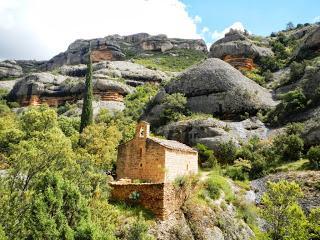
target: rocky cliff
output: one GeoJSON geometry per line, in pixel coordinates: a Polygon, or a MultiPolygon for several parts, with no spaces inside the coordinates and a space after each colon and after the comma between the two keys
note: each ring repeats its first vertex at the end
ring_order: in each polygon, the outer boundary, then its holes
{"type": "Polygon", "coordinates": [[[46,63],[42,65],[42,69],[47,70],[51,70],[64,65],[69,65],[85,63],[87,62],[88,52],[91,51],[93,63],[106,60],[123,60],[127,57],[134,55],[141,54],[145,52],[164,52],[173,49],[190,49],[207,52],[207,48],[205,42],[202,40],[180,39],[174,38],[169,38],[165,35],[161,35],[153,36],[146,33],[140,33],[126,36],[114,35],[108,36],[101,38],[86,40],[81,39],[76,41],[69,45],[67,51],[59,54],[51,59],[46,63]]]}

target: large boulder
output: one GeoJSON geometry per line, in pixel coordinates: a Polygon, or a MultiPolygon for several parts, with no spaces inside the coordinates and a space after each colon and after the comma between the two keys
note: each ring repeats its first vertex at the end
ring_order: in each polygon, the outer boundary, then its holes
{"type": "Polygon", "coordinates": [[[119,60],[124,59],[124,54],[120,48],[119,45],[113,42],[109,41],[104,38],[99,38],[101,39],[83,40],[81,39],[74,42],[69,46],[66,52],[63,52],[54,57],[42,66],[43,70],[51,70],[59,67],[65,65],[69,65],[82,64],[87,63],[88,59],[89,49],[91,52],[91,57],[93,62],[96,62],[108,60],[119,60]]]}
{"type": "Polygon", "coordinates": [[[262,122],[256,118],[251,118],[238,122],[231,121],[229,122],[222,121],[214,118],[207,118],[209,119],[204,119],[181,121],[169,124],[159,128],[157,131],[157,134],[164,136],[168,139],[179,141],[191,146],[193,146],[199,143],[205,144],[205,145],[214,150],[218,149],[220,143],[227,142],[231,141],[237,145],[247,141],[253,137],[257,137],[260,139],[266,139],[267,137],[268,130],[262,122]]]}
{"type": "Polygon", "coordinates": [[[147,118],[151,118],[159,113],[159,109],[161,109],[162,100],[166,94],[181,93],[187,97],[187,105],[191,111],[217,115],[227,118],[238,118],[240,114],[246,113],[255,113],[261,109],[266,109],[275,106],[271,93],[267,90],[246,77],[239,71],[220,59],[210,58],[201,63],[190,68],[178,75],[177,79],[169,82],[158,94],[154,99],[155,107],[147,114],[147,118]]]}
{"type": "Polygon", "coordinates": [[[249,39],[249,38],[239,31],[232,30],[224,36],[225,37],[213,43],[210,49],[209,57],[218,58],[222,59],[226,56],[236,56],[257,59],[268,56],[272,56],[273,54],[272,50],[268,48],[258,46],[249,39]]]}
{"type": "MultiPolygon", "coordinates": [[[[83,92],[85,87],[84,78],[79,78],[71,77],[60,75],[56,75],[46,72],[39,73],[30,74],[18,81],[16,83],[12,89],[9,94],[10,99],[20,101],[27,98],[31,96],[46,97],[64,97],[77,96],[81,98],[83,92]]],[[[93,90],[98,93],[109,92],[114,92],[120,95],[124,96],[132,92],[134,90],[127,85],[123,83],[109,79],[105,79],[93,78],[93,90]]]]}
{"type": "Polygon", "coordinates": [[[318,27],[308,33],[304,38],[302,42],[294,55],[295,55],[294,58],[301,59],[302,59],[315,56],[320,54],[320,26],[318,26],[318,27]]]}
{"type": "MultiPolygon", "coordinates": [[[[124,61],[105,61],[101,62],[92,64],[93,70],[93,77],[101,79],[120,79],[124,80],[128,84],[134,86],[140,85],[148,82],[151,83],[155,83],[159,84],[163,81],[167,80],[174,74],[165,73],[161,71],[157,70],[148,69],[142,65],[130,62],[124,61]]],[[[58,71],[60,74],[69,76],[74,77],[85,77],[87,70],[87,66],[84,64],[79,64],[77,65],[65,65],[59,68],[58,71]]]]}
{"type": "Polygon", "coordinates": [[[12,60],[6,60],[4,61],[0,61],[0,79],[9,78],[14,78],[22,76],[23,74],[22,68],[18,65],[16,61],[12,60]]]}

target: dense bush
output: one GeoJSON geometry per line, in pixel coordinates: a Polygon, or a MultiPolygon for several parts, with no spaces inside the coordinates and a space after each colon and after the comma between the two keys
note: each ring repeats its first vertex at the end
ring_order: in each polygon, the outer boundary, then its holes
{"type": "Polygon", "coordinates": [[[233,180],[237,180],[244,181],[249,179],[249,175],[251,168],[251,164],[249,160],[245,160],[241,159],[235,161],[234,165],[226,167],[226,175],[233,179],[233,180]]]}
{"type": "Polygon", "coordinates": [[[282,239],[292,239],[303,240],[308,239],[309,234],[307,230],[308,224],[307,218],[298,203],[298,199],[302,197],[303,195],[302,191],[298,184],[291,182],[283,181],[276,183],[269,182],[268,184],[266,193],[263,196],[261,202],[263,206],[261,213],[262,217],[268,222],[267,232],[270,238],[275,240],[282,239]]]}
{"type": "Polygon", "coordinates": [[[300,159],[302,155],[303,147],[304,149],[304,143],[300,136],[296,134],[289,134],[291,135],[286,134],[282,134],[277,136],[274,140],[273,144],[276,152],[279,156],[281,160],[286,162],[289,161],[295,161],[300,159]]]}
{"type": "Polygon", "coordinates": [[[312,166],[313,167],[316,169],[320,169],[320,146],[314,146],[310,148],[307,154],[307,158],[309,159],[312,166]]]}
{"type": "Polygon", "coordinates": [[[163,108],[161,113],[160,114],[160,125],[164,125],[170,122],[179,120],[184,116],[189,114],[189,112],[186,105],[187,104],[187,100],[185,96],[183,94],[179,93],[176,93],[172,94],[168,94],[163,98],[162,102],[163,108]]]}
{"type": "Polygon", "coordinates": [[[126,109],[125,107],[124,113],[126,116],[130,116],[135,121],[139,120],[141,116],[146,109],[148,105],[148,104],[151,100],[156,94],[158,90],[158,86],[157,86],[153,84],[144,84],[144,85],[136,87],[135,92],[126,96],[125,101],[126,109]]]}
{"type": "Polygon", "coordinates": [[[203,144],[198,143],[196,146],[197,152],[198,150],[199,162],[200,164],[208,167],[212,167],[216,166],[217,163],[217,159],[215,158],[213,150],[211,150],[206,146],[203,144]]]}
{"type": "Polygon", "coordinates": [[[217,158],[219,163],[224,164],[233,164],[233,163],[236,158],[237,151],[237,147],[233,141],[231,140],[229,141],[220,143],[216,151],[215,150],[215,155],[217,158]]]}
{"type": "Polygon", "coordinates": [[[267,115],[267,121],[273,124],[278,124],[281,122],[285,121],[285,118],[291,114],[296,113],[302,111],[306,108],[308,104],[308,100],[302,91],[302,89],[298,88],[298,89],[291,91],[287,92],[289,93],[284,94],[280,97],[281,101],[276,107],[276,108],[270,111],[267,115]]]}
{"type": "Polygon", "coordinates": [[[306,66],[306,64],[304,62],[300,63],[294,61],[294,62],[291,63],[290,68],[290,82],[293,82],[300,79],[304,74],[306,66]]]}

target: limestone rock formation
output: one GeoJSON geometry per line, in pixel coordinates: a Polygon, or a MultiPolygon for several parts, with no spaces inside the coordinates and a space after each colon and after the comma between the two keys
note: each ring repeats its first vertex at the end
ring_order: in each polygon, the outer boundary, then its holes
{"type": "Polygon", "coordinates": [[[16,61],[12,60],[6,60],[4,61],[0,61],[0,79],[16,77],[18,77],[22,76],[23,72],[21,67],[18,65],[16,61]]]}
{"type": "Polygon", "coordinates": [[[262,122],[256,118],[247,119],[240,122],[226,122],[213,118],[207,118],[209,119],[190,120],[171,123],[162,127],[158,129],[157,134],[164,136],[168,139],[176,140],[177,141],[182,142],[190,146],[194,146],[198,143],[206,144],[205,145],[214,150],[218,149],[220,143],[231,141],[238,145],[243,142],[247,141],[253,137],[257,137],[261,139],[266,139],[268,130],[262,122]]]}
{"type": "Polygon", "coordinates": [[[239,31],[232,30],[224,36],[225,37],[217,41],[210,47],[210,51],[209,56],[214,58],[218,58],[222,59],[227,56],[235,56],[254,59],[273,55],[273,53],[270,48],[262,47],[258,46],[252,42],[249,38],[239,31]]]}
{"type": "Polygon", "coordinates": [[[157,115],[161,105],[161,101],[166,94],[181,93],[187,97],[187,104],[191,111],[219,115],[228,118],[237,118],[241,114],[246,112],[250,113],[254,113],[261,109],[267,109],[275,105],[270,92],[257,84],[243,75],[237,70],[220,59],[210,58],[199,64],[188,69],[179,75],[176,80],[173,80],[166,85],[163,90],[158,93],[154,100],[155,106],[148,114],[148,119],[157,115]]]}
{"type": "Polygon", "coordinates": [[[100,38],[88,40],[79,39],[74,42],[68,47],[67,51],[61,53],[51,59],[41,67],[45,70],[51,70],[64,65],[74,65],[88,62],[87,61],[89,49],[91,51],[92,62],[98,62],[108,60],[124,60],[126,53],[138,54],[147,51],[159,51],[164,52],[173,49],[192,49],[207,52],[207,46],[203,40],[179,39],[173,39],[169,38],[165,35],[160,35],[152,36],[146,33],[139,33],[132,35],[125,36],[115,35],[111,35],[104,38],[100,38]]]}
{"type": "MultiPolygon", "coordinates": [[[[152,70],[147,68],[142,65],[126,61],[105,61],[93,64],[93,74],[94,78],[101,79],[122,79],[128,84],[134,86],[140,85],[146,83],[156,83],[158,84],[170,78],[172,74],[167,73],[157,70],[152,70]]],[[[85,64],[79,64],[77,65],[65,65],[59,68],[58,71],[60,74],[69,76],[74,77],[84,77],[86,73],[87,67],[85,64]]]]}
{"type": "Polygon", "coordinates": [[[71,65],[85,63],[87,62],[89,50],[91,51],[92,61],[97,62],[105,60],[119,60],[123,59],[125,55],[124,55],[119,46],[115,43],[111,42],[104,38],[99,39],[85,40],[77,40],[71,44],[68,48],[66,52],[62,52],[51,59],[45,64],[42,66],[43,70],[51,70],[64,65],[71,65]]]}
{"type": "Polygon", "coordinates": [[[313,56],[320,53],[320,26],[318,26],[318,27],[308,33],[304,38],[301,44],[295,54],[295,58],[300,59],[309,58],[307,57],[313,56]]]}
{"type": "MultiPolygon", "coordinates": [[[[84,89],[84,79],[60,75],[56,75],[46,72],[36,73],[30,74],[18,81],[16,83],[9,94],[9,98],[19,102],[22,106],[33,105],[37,105],[42,103],[46,103],[50,106],[58,106],[65,103],[66,101],[75,102],[81,99],[84,89]]],[[[99,97],[101,102],[116,102],[122,106],[122,110],[124,106],[123,97],[133,91],[132,88],[120,82],[108,79],[99,79],[93,78],[93,84],[94,94],[99,97]]],[[[101,106],[111,104],[102,103],[101,106]]]]}

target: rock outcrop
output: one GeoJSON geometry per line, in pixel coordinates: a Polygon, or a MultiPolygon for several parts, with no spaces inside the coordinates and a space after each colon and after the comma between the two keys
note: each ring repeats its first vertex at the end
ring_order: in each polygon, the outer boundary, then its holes
{"type": "MultiPolygon", "coordinates": [[[[76,102],[82,99],[83,92],[85,87],[83,78],[78,78],[52,74],[47,72],[43,72],[41,73],[36,73],[30,74],[17,82],[9,93],[9,99],[17,101],[23,106],[34,105],[38,105],[44,103],[48,104],[50,106],[58,106],[63,104],[68,101],[71,102],[76,102]]],[[[103,79],[93,79],[93,85],[94,95],[100,98],[101,106],[111,105],[102,102],[117,102],[116,105],[121,105],[121,110],[124,108],[123,97],[133,91],[132,88],[118,81],[103,79]]]]}
{"type": "Polygon", "coordinates": [[[191,120],[175,122],[161,127],[157,130],[157,134],[164,136],[168,139],[177,141],[182,142],[190,146],[194,146],[198,143],[206,144],[210,149],[217,150],[220,143],[231,141],[238,145],[249,140],[253,137],[257,137],[261,139],[266,139],[268,130],[262,122],[256,118],[247,119],[243,121],[239,122],[226,122],[213,118],[209,118],[207,119],[191,120]]]}
{"type": "MultiPolygon", "coordinates": [[[[163,81],[167,80],[172,76],[168,73],[165,73],[161,71],[157,70],[152,70],[145,67],[139,64],[134,63],[125,61],[104,61],[97,63],[93,64],[93,74],[94,78],[101,79],[121,79],[125,81],[128,85],[135,86],[140,85],[146,83],[152,83],[159,84],[163,81]]],[[[69,76],[74,77],[84,77],[86,73],[87,66],[83,64],[77,65],[65,65],[59,68],[58,71],[60,74],[69,76]]]]}
{"type": "Polygon", "coordinates": [[[246,113],[255,113],[261,109],[267,109],[275,105],[270,92],[257,84],[243,75],[237,70],[220,59],[210,58],[199,64],[188,69],[179,75],[176,80],[172,80],[165,86],[163,90],[158,93],[154,100],[155,105],[147,115],[148,120],[158,117],[161,108],[162,100],[166,94],[181,93],[187,97],[187,105],[191,111],[217,115],[227,118],[238,118],[240,114],[246,113]]]}
{"type": "Polygon", "coordinates": [[[258,46],[254,43],[246,36],[242,32],[235,30],[231,29],[229,33],[225,34],[225,37],[215,42],[210,48],[209,57],[218,58],[222,59],[229,63],[238,69],[242,69],[242,68],[250,70],[254,68],[254,61],[266,56],[272,56],[273,54],[272,50],[268,48],[258,46]]]}
{"type": "Polygon", "coordinates": [[[0,61],[0,79],[9,78],[14,78],[22,76],[23,74],[22,68],[18,65],[16,61],[12,60],[6,60],[4,61],[0,61]]]}
{"type": "Polygon", "coordinates": [[[302,42],[296,52],[294,58],[301,59],[307,58],[317,55],[315,54],[320,54],[320,26],[318,26],[318,27],[308,33],[304,38],[302,42]]]}
{"type": "Polygon", "coordinates": [[[132,35],[124,36],[116,35],[112,35],[102,38],[87,40],[80,39],[72,43],[65,52],[59,54],[51,59],[41,67],[45,70],[50,70],[66,65],[82,64],[87,62],[89,49],[91,52],[92,62],[98,62],[108,60],[124,60],[126,53],[137,54],[153,51],[159,51],[164,52],[173,49],[192,49],[207,52],[207,46],[203,40],[181,39],[173,39],[169,38],[165,35],[152,36],[146,33],[140,33],[132,35]]]}

